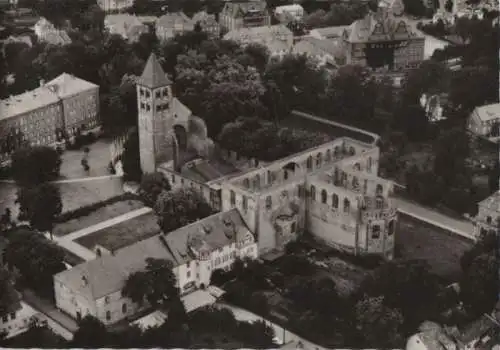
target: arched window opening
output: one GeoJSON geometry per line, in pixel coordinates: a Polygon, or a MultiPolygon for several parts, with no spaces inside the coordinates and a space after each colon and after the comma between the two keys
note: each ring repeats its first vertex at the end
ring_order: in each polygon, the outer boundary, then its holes
{"type": "Polygon", "coordinates": [[[315,201],[316,199],[316,190],[314,185],[311,185],[310,190],[310,196],[311,200],[315,201]]]}
{"type": "Polygon", "coordinates": [[[351,146],[350,148],[349,146],[349,155],[351,155],[351,156],[356,154],[355,148],[351,146]]]}
{"type": "Polygon", "coordinates": [[[272,198],[271,196],[267,196],[266,199],[266,209],[268,210],[272,208],[272,198]]]}
{"type": "Polygon", "coordinates": [[[322,163],[322,153],[318,153],[316,157],[316,166],[317,168],[321,167],[322,163]]]}
{"type": "Polygon", "coordinates": [[[242,205],[244,212],[247,212],[248,208],[248,200],[246,196],[243,196],[242,199],[242,205]]]}
{"type": "Polygon", "coordinates": [[[248,178],[245,178],[243,182],[244,186],[244,187],[249,188],[250,186],[250,182],[248,178]]]}
{"type": "Polygon", "coordinates": [[[306,165],[308,170],[312,170],[313,164],[312,156],[309,156],[307,159],[307,163],[306,165]]]}
{"type": "Polygon", "coordinates": [[[326,190],[323,189],[321,192],[321,200],[323,204],[326,204],[327,202],[327,194],[326,190]]]}
{"type": "Polygon", "coordinates": [[[331,151],[329,148],[326,152],[325,160],[328,162],[331,161],[331,151]]]}
{"type": "Polygon", "coordinates": [[[124,303],[122,305],[122,313],[125,313],[123,314],[127,313],[127,305],[128,304],[124,303]]]}
{"type": "Polygon", "coordinates": [[[388,225],[388,236],[390,236],[394,234],[395,232],[395,221],[393,220],[391,220],[388,225]]]}
{"type": "Polygon", "coordinates": [[[349,199],[345,198],[344,201],[343,205],[343,209],[344,213],[349,213],[350,211],[350,203],[349,199]]]}
{"type": "Polygon", "coordinates": [[[332,197],[332,207],[334,208],[338,208],[339,202],[339,198],[337,194],[333,194],[332,197]]]}
{"type": "Polygon", "coordinates": [[[359,184],[358,179],[355,175],[352,180],[352,187],[357,190],[359,188],[359,184]]]}
{"type": "Polygon", "coordinates": [[[381,230],[379,225],[373,225],[372,228],[372,239],[376,239],[380,238],[380,232],[381,230]]]}
{"type": "Polygon", "coordinates": [[[230,192],[230,202],[231,206],[234,206],[236,203],[236,196],[234,191],[232,189],[230,192]]]}

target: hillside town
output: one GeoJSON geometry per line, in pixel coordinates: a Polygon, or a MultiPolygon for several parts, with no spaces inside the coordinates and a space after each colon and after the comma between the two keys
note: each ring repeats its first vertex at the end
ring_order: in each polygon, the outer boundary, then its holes
{"type": "Polygon", "coordinates": [[[0,3],[0,346],[7,348],[132,348],[303,349],[366,348],[420,350],[500,350],[500,288],[499,279],[500,191],[499,10],[497,1],[425,0],[322,1],[262,0],[7,0],[0,3]]]}

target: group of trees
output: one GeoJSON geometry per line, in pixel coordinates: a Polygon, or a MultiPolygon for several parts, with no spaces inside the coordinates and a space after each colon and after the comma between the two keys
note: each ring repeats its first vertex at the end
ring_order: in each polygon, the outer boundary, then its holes
{"type": "Polygon", "coordinates": [[[8,232],[7,237],[8,243],[5,249],[5,261],[9,267],[15,268],[19,273],[18,281],[21,286],[30,288],[47,298],[53,298],[53,275],[65,270],[64,260],[65,256],[64,251],[58,246],[37,232],[25,227],[19,227],[8,232]]]}
{"type": "Polygon", "coordinates": [[[253,118],[249,119],[241,118],[235,121],[225,124],[218,137],[218,143],[225,149],[231,150],[242,156],[268,161],[273,161],[304,150],[326,142],[331,139],[325,134],[323,135],[309,132],[305,130],[299,130],[282,127],[278,127],[274,123],[253,118]]]}
{"type": "Polygon", "coordinates": [[[51,232],[56,218],[62,212],[62,204],[61,195],[58,187],[50,182],[58,177],[61,164],[61,159],[59,153],[50,147],[44,146],[34,146],[19,149],[12,156],[12,175],[18,187],[17,198],[16,203],[18,203],[20,208],[19,220],[24,221],[28,221],[32,227],[40,231],[47,231],[51,232]]]}

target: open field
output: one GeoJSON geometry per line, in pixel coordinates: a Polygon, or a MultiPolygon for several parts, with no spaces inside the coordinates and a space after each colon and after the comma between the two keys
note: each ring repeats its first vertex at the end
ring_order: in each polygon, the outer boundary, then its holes
{"type": "Polygon", "coordinates": [[[137,209],[144,207],[144,204],[138,200],[124,200],[122,201],[110,204],[98,209],[86,216],[79,217],[68,221],[56,224],[52,233],[57,236],[63,236],[68,234],[99,223],[137,209]]]}
{"type": "Polygon", "coordinates": [[[115,225],[92,233],[81,237],[75,240],[75,242],[91,250],[95,245],[99,245],[111,251],[114,251],[155,235],[161,231],[154,213],[150,212],[115,225]]]}
{"type": "Polygon", "coordinates": [[[408,259],[422,259],[428,262],[432,268],[433,272],[442,278],[451,281],[456,280],[460,272],[460,256],[474,244],[470,240],[404,215],[400,213],[396,238],[396,250],[398,253],[398,257],[408,259]]]}

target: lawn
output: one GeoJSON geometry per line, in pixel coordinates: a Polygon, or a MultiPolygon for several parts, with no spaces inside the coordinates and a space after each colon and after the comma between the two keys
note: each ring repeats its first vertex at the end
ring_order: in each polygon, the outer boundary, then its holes
{"type": "Polygon", "coordinates": [[[111,251],[114,251],[155,235],[161,232],[160,227],[158,226],[156,217],[154,213],[152,212],[139,216],[110,227],[100,230],[79,238],[75,240],[75,242],[91,250],[97,244],[111,251]]]}
{"type": "Polygon", "coordinates": [[[72,211],[78,208],[100,202],[124,193],[122,180],[119,178],[113,178],[109,179],[101,179],[85,181],[81,182],[63,183],[58,184],[61,194],[63,205],[63,213],[65,212],[72,211]]]}
{"type": "Polygon", "coordinates": [[[284,126],[297,129],[306,130],[331,136],[332,140],[336,138],[343,137],[349,137],[363,142],[370,143],[374,142],[373,137],[368,135],[336,126],[330,124],[308,119],[292,113],[288,116],[284,120],[279,123],[284,126]]]}
{"type": "Polygon", "coordinates": [[[459,236],[407,216],[400,214],[399,217],[398,228],[396,236],[396,250],[398,257],[406,259],[423,259],[429,263],[433,272],[442,278],[447,281],[456,281],[460,272],[460,258],[465,251],[472,247],[473,243],[469,240],[459,236]]]}
{"type": "Polygon", "coordinates": [[[95,211],[86,216],[79,217],[65,222],[56,224],[52,233],[57,236],[63,236],[82,229],[99,223],[137,209],[144,207],[144,204],[138,200],[125,200],[111,204],[110,204],[95,211]]]}

